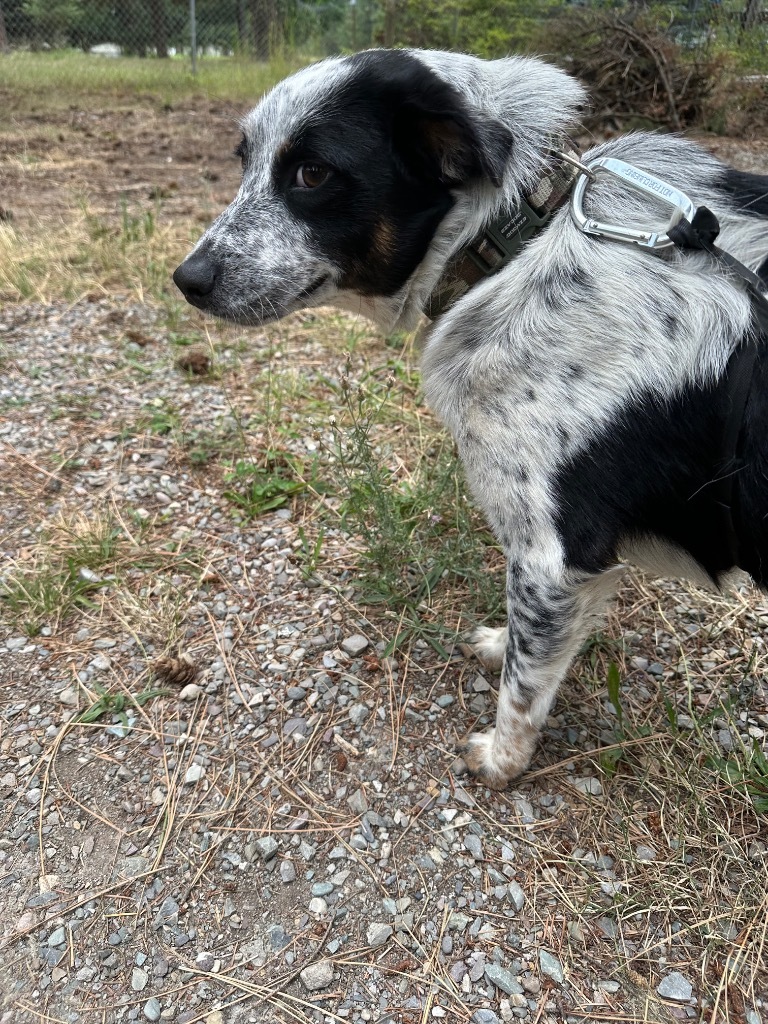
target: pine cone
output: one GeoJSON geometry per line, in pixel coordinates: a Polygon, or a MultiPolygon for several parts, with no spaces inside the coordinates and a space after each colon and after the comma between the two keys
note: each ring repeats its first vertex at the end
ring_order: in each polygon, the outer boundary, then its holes
{"type": "Polygon", "coordinates": [[[198,672],[198,668],[189,654],[184,653],[177,657],[163,657],[156,660],[152,666],[153,672],[160,682],[181,687],[194,681],[198,672]]]}

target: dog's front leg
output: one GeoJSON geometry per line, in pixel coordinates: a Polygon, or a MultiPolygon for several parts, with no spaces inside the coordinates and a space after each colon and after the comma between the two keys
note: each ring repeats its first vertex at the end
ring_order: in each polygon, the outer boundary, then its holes
{"type": "MultiPolygon", "coordinates": [[[[483,733],[470,733],[460,749],[469,770],[488,787],[499,789],[525,770],[532,756],[539,735],[559,686],[588,632],[599,618],[606,602],[614,593],[623,569],[621,565],[592,576],[565,571],[548,574],[542,571],[541,562],[526,565],[517,560],[510,560],[507,576],[508,623],[495,728],[483,733]]],[[[491,630],[481,636],[500,654],[499,636],[491,642],[491,630]]]]}

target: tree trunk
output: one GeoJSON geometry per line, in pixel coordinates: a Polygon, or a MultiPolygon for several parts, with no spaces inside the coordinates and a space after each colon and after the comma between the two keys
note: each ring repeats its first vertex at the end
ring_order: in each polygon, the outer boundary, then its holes
{"type": "Polygon", "coordinates": [[[386,0],[385,8],[384,31],[384,46],[389,48],[393,46],[395,41],[396,23],[396,0],[386,0]]]}
{"type": "Polygon", "coordinates": [[[6,53],[10,50],[7,34],[3,10],[1,0],[0,1],[0,52],[6,53]]]}
{"type": "Polygon", "coordinates": [[[269,0],[250,0],[251,30],[251,42],[253,54],[257,60],[268,61],[270,54],[270,40],[272,25],[272,5],[269,0]]]}
{"type": "Polygon", "coordinates": [[[162,58],[168,58],[168,27],[164,0],[149,0],[150,14],[151,21],[153,42],[157,57],[162,58]]]}
{"type": "Polygon", "coordinates": [[[760,17],[761,9],[761,0],[747,0],[741,16],[741,25],[742,31],[747,32],[755,27],[760,17]]]}

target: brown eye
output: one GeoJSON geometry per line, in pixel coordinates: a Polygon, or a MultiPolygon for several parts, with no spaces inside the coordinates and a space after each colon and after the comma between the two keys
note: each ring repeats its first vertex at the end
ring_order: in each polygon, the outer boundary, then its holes
{"type": "Polygon", "coordinates": [[[330,169],[324,165],[312,163],[306,163],[299,166],[296,175],[295,183],[298,187],[310,189],[317,188],[325,182],[330,174],[330,169]]]}

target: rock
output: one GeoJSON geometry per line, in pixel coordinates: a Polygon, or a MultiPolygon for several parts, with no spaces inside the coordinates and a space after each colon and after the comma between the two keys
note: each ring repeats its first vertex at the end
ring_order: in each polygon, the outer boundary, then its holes
{"type": "Polygon", "coordinates": [[[178,918],[179,906],[173,897],[169,895],[163,901],[154,919],[154,927],[157,928],[163,925],[173,925],[177,923],[178,918]]]}
{"type": "Polygon", "coordinates": [[[523,992],[523,987],[516,979],[511,971],[494,964],[487,964],[484,970],[485,977],[494,985],[508,995],[519,994],[523,992]]]}
{"type": "Polygon", "coordinates": [[[551,954],[544,950],[540,950],[539,956],[539,960],[541,972],[549,977],[557,983],[562,984],[564,980],[563,968],[559,960],[551,954]]]}
{"type": "Polygon", "coordinates": [[[312,885],[311,890],[312,895],[318,897],[323,897],[333,892],[334,886],[332,882],[319,882],[312,885]]]}
{"type": "Polygon", "coordinates": [[[161,1005],[159,1000],[155,997],[151,997],[143,1006],[143,1013],[146,1019],[152,1022],[155,1022],[159,1020],[161,1013],[161,1005]]]}
{"type": "Polygon", "coordinates": [[[17,933],[24,933],[35,927],[36,921],[36,916],[34,912],[30,911],[25,911],[19,918],[16,923],[15,929],[17,933]]]}
{"type": "Polygon", "coordinates": [[[312,964],[302,970],[299,976],[303,984],[308,991],[316,991],[325,988],[330,985],[333,979],[333,966],[331,962],[327,960],[321,960],[312,964]]]}
{"type": "Polygon", "coordinates": [[[202,687],[195,683],[189,683],[181,689],[178,695],[178,698],[183,701],[192,701],[198,698],[203,692],[202,687]]]}
{"type": "Polygon", "coordinates": [[[495,1012],[489,1009],[477,1009],[474,1013],[471,1019],[474,1024],[500,1024],[499,1019],[495,1012]]]}
{"type": "Polygon", "coordinates": [[[508,883],[507,890],[517,912],[521,911],[525,902],[525,895],[523,890],[517,881],[513,880],[508,883]]]}
{"type": "Polygon", "coordinates": [[[48,947],[54,947],[62,945],[66,942],[66,931],[64,927],[60,926],[50,933],[47,941],[48,947]]]}
{"type": "Polygon", "coordinates": [[[344,651],[353,657],[363,652],[369,645],[368,639],[360,634],[355,634],[342,641],[341,646],[344,651]]]}
{"type": "Polygon", "coordinates": [[[381,922],[372,922],[368,927],[366,934],[368,945],[372,948],[376,948],[386,943],[393,933],[393,928],[388,924],[381,922]]]}
{"type": "Polygon", "coordinates": [[[596,982],[595,988],[599,989],[610,994],[614,994],[619,991],[620,985],[618,981],[607,979],[601,979],[596,982]]]}
{"type": "Polygon", "coordinates": [[[479,837],[469,833],[464,840],[464,846],[469,852],[475,860],[479,860],[483,859],[483,848],[479,837]]]}
{"type": "Polygon", "coordinates": [[[209,974],[212,971],[215,964],[215,958],[214,954],[208,951],[199,951],[195,958],[195,966],[202,971],[209,974]]]}
{"type": "Polygon", "coordinates": [[[602,795],[602,786],[599,780],[593,777],[586,777],[574,779],[573,784],[576,789],[587,795],[598,796],[602,795]]]}
{"type": "Polygon", "coordinates": [[[131,987],[134,992],[142,992],[147,985],[149,980],[148,974],[145,971],[138,967],[134,967],[131,976],[131,987]]]}
{"type": "Polygon", "coordinates": [[[253,845],[255,846],[256,852],[262,861],[267,862],[273,859],[278,851],[279,845],[277,841],[272,837],[262,837],[256,840],[253,845]]]}
{"type": "Polygon", "coordinates": [[[645,862],[650,862],[655,860],[657,855],[654,849],[646,845],[638,845],[635,849],[635,855],[638,861],[645,862]]]}
{"type": "Polygon", "coordinates": [[[693,986],[683,975],[678,972],[672,972],[664,977],[657,987],[657,992],[663,998],[679,1002],[687,1002],[692,997],[693,986]]]}
{"type": "Polygon", "coordinates": [[[286,884],[293,882],[296,878],[296,871],[292,860],[283,860],[280,864],[279,870],[281,881],[286,884]]]}
{"type": "Polygon", "coordinates": [[[321,917],[327,913],[328,907],[326,900],[320,897],[314,897],[309,901],[308,908],[310,913],[317,916],[321,917]]]}
{"type": "Polygon", "coordinates": [[[361,815],[368,811],[368,802],[364,790],[361,788],[347,798],[347,803],[354,814],[361,815]]]}
{"type": "Polygon", "coordinates": [[[76,689],[72,687],[67,687],[59,692],[58,696],[59,702],[67,706],[76,707],[79,702],[78,693],[76,689]]]}
{"type": "Polygon", "coordinates": [[[205,1024],[224,1024],[224,1018],[222,1012],[219,1010],[214,1010],[206,1016],[205,1020],[205,1024]]]}
{"type": "Polygon", "coordinates": [[[198,782],[204,776],[205,772],[204,766],[197,764],[192,764],[186,771],[184,779],[185,783],[190,784],[198,782]]]}

